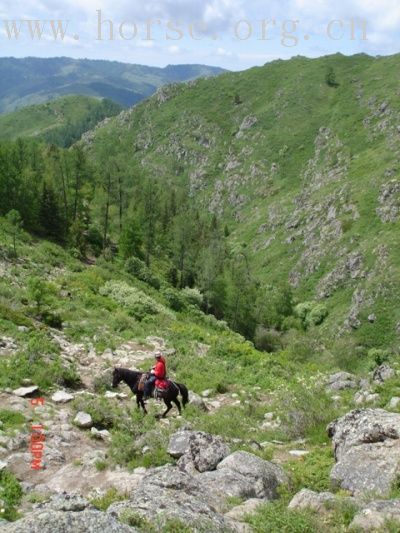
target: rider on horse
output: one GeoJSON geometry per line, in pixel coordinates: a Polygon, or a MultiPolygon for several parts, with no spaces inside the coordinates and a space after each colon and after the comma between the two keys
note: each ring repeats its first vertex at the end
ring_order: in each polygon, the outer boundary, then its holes
{"type": "Polygon", "coordinates": [[[166,359],[162,356],[161,352],[156,352],[155,355],[156,360],[156,364],[152,368],[150,375],[145,384],[144,390],[144,394],[143,398],[144,400],[148,399],[151,395],[156,380],[162,380],[166,378],[167,373],[166,364],[166,359]]]}

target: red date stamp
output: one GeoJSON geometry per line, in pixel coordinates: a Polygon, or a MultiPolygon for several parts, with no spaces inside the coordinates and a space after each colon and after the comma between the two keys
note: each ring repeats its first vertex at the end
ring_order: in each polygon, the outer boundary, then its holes
{"type": "MultiPolygon", "coordinates": [[[[43,463],[42,463],[44,451],[44,445],[45,439],[44,426],[39,423],[32,423],[29,449],[30,449],[32,459],[31,462],[31,469],[38,470],[43,469],[43,463]]],[[[30,400],[31,405],[33,408],[44,405],[44,398],[40,397],[38,398],[34,398],[30,400]]]]}

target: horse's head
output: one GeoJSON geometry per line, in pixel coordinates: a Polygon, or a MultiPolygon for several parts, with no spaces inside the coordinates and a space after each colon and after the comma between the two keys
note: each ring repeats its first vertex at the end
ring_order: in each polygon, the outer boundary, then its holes
{"type": "Polygon", "coordinates": [[[122,379],[121,372],[120,374],[120,369],[116,368],[114,368],[113,374],[112,387],[115,388],[116,388],[121,381],[122,379]]]}

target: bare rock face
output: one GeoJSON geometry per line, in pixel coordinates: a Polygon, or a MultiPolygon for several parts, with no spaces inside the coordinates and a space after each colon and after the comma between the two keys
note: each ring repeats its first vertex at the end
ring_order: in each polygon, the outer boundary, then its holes
{"type": "Polygon", "coordinates": [[[329,492],[325,492],[319,493],[313,491],[309,489],[303,489],[295,495],[290,502],[288,508],[291,509],[296,509],[300,510],[305,509],[311,509],[316,512],[320,513],[326,511],[326,504],[330,504],[335,501],[335,495],[329,492]]]}
{"type": "Polygon", "coordinates": [[[338,486],[349,491],[355,495],[370,492],[384,496],[390,493],[393,484],[397,478],[400,465],[400,414],[388,412],[382,409],[356,409],[328,425],[328,435],[332,437],[336,462],[331,473],[331,481],[338,486]]]}

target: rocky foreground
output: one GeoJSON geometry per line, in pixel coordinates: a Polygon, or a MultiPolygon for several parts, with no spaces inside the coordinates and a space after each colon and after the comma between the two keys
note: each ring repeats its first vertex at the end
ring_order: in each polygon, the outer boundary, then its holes
{"type": "MultiPolygon", "coordinates": [[[[158,467],[139,467],[131,471],[121,466],[114,468],[95,468],[98,463],[106,460],[111,433],[97,426],[87,412],[73,410],[70,405],[82,394],[100,396],[94,390],[94,375],[109,381],[109,370],[104,371],[104,364],[133,367],[154,357],[155,349],[166,349],[163,339],[147,338],[148,348],[130,342],[114,351],[107,351],[101,356],[88,352],[60,337],[64,358],[77,359],[83,382],[80,390],[57,390],[47,397],[44,405],[34,409],[47,429],[42,471],[30,469],[31,455],[28,450],[29,436],[26,432],[17,432],[12,436],[0,430],[0,470],[8,469],[21,481],[25,495],[34,494],[36,501],[24,502],[20,510],[22,517],[14,522],[0,521],[0,528],[4,533],[103,532],[153,531],[162,531],[166,524],[185,525],[198,532],[252,532],[247,517],[269,502],[279,500],[282,491],[292,484],[291,475],[283,467],[284,461],[278,452],[271,461],[263,459],[255,452],[272,443],[254,443],[254,453],[237,449],[242,443],[205,432],[195,430],[183,419],[179,419],[180,429],[171,434],[167,448],[171,463],[158,467]],[[94,496],[103,495],[112,488],[121,496],[103,510],[92,504],[94,496]]],[[[335,461],[330,477],[332,488],[340,492],[317,492],[305,487],[292,498],[288,506],[292,510],[311,510],[317,513],[322,525],[325,517],[341,506],[349,504],[355,511],[347,531],[386,531],[387,522],[400,523],[400,499],[394,498],[400,463],[400,414],[389,410],[398,407],[399,398],[393,396],[386,409],[373,407],[380,395],[370,389],[396,377],[395,371],[387,365],[380,365],[368,379],[361,380],[354,375],[342,371],[326,378],[326,386],[334,402],[341,402],[346,394],[351,394],[355,408],[330,424],[326,432],[332,440],[335,461]]],[[[0,391],[1,405],[9,410],[23,413],[28,421],[35,419],[29,401],[40,393],[34,384],[24,383],[19,389],[0,391]]],[[[191,405],[208,412],[216,412],[229,401],[232,408],[241,403],[236,395],[220,394],[217,399],[212,391],[203,391],[202,396],[191,393],[191,405]]],[[[127,389],[102,393],[108,400],[118,403],[132,402],[127,389]]],[[[299,448],[279,452],[300,461],[309,452],[303,443],[299,448]]],[[[263,425],[266,429],[279,427],[281,421],[271,413],[266,413],[263,425]]],[[[2,349],[8,353],[15,349],[11,339],[4,339],[2,349]]],[[[138,444],[146,454],[146,437],[138,444]]],[[[171,425],[171,419],[159,423],[171,425]]],[[[276,441],[277,448],[284,443],[276,441]]]]}

